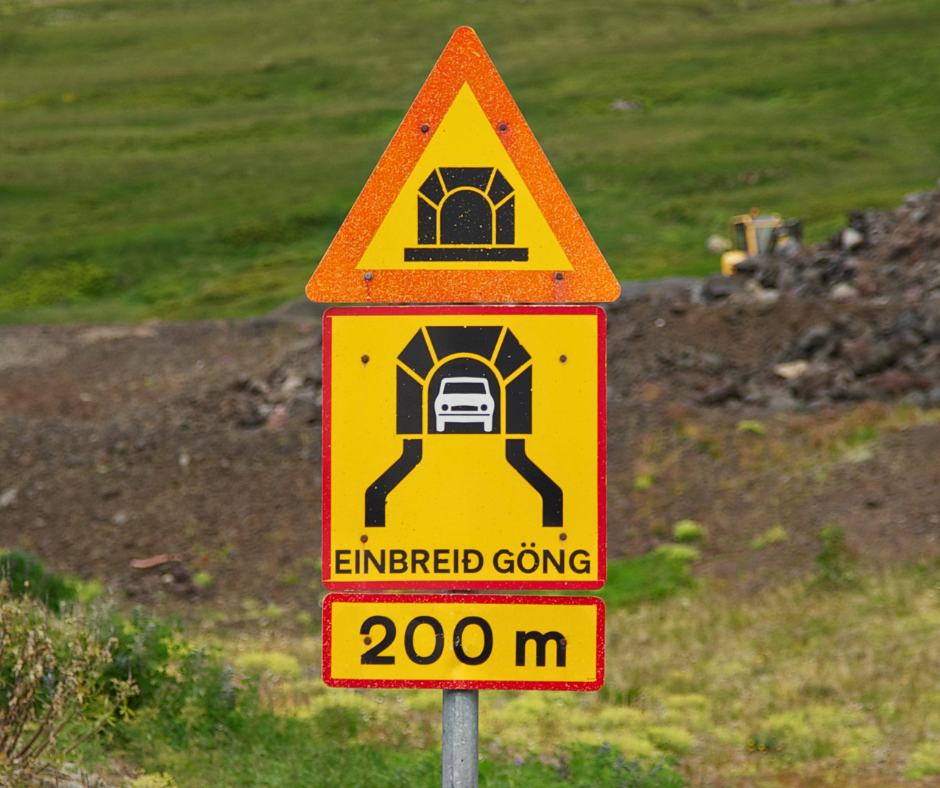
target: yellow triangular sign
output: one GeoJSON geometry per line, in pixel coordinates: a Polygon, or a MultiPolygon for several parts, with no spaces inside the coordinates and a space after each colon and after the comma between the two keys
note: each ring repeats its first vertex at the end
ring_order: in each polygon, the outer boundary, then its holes
{"type": "Polygon", "coordinates": [[[465,82],[356,267],[361,270],[439,270],[454,269],[552,271],[571,271],[572,267],[513,162],[490,124],[469,85],[465,82]],[[420,244],[417,217],[423,212],[435,225],[433,243],[420,244]],[[501,239],[499,217],[510,209],[513,217],[512,238],[505,229],[501,239]],[[447,226],[471,234],[470,238],[448,238],[447,226]],[[456,221],[448,222],[447,207],[456,205],[456,221]],[[446,243],[450,240],[464,240],[468,243],[446,243]],[[459,168],[444,166],[459,162],[459,168]],[[473,221],[476,212],[482,220],[473,221]]]}
{"type": "Polygon", "coordinates": [[[455,33],[307,286],[307,294],[313,301],[401,303],[486,302],[606,302],[618,297],[618,284],[472,29],[463,27],[455,33]]]}

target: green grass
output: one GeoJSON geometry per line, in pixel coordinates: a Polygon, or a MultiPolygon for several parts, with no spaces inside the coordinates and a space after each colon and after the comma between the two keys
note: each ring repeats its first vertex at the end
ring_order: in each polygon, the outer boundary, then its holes
{"type": "MultiPolygon", "coordinates": [[[[605,686],[597,693],[492,691],[480,692],[481,785],[523,788],[679,788],[687,780],[702,786],[721,774],[723,785],[844,785],[850,788],[919,780],[940,774],[937,660],[940,625],[940,562],[928,561],[903,569],[857,571],[850,582],[831,582],[834,567],[847,560],[836,525],[820,533],[817,572],[798,581],[737,599],[715,583],[702,582],[694,594],[651,601],[608,601],[605,686]]],[[[320,639],[268,631],[253,637],[243,630],[222,635],[221,649],[205,644],[195,648],[174,625],[138,611],[124,620],[103,601],[88,620],[103,639],[116,638],[113,673],[134,676],[142,691],[132,699],[130,715],[85,744],[75,756],[84,767],[106,771],[109,767],[147,772],[133,788],[201,788],[208,785],[332,788],[336,786],[433,786],[440,783],[441,696],[439,690],[331,690],[316,677],[321,648],[320,639]]],[[[605,592],[623,584],[615,570],[605,592]]]]}
{"type": "MultiPolygon", "coordinates": [[[[713,584],[703,583],[693,596],[607,607],[606,686],[598,693],[481,691],[480,695],[481,784],[533,788],[546,786],[673,786],[676,770],[698,786],[721,774],[721,785],[823,785],[870,786],[940,774],[936,674],[940,588],[940,567],[926,562],[921,566],[859,575],[853,584],[822,584],[811,578],[737,600],[713,584]]],[[[441,696],[437,690],[330,690],[309,675],[319,656],[319,643],[292,643],[288,637],[270,644],[283,651],[280,669],[270,653],[256,664],[266,669],[260,687],[262,706],[234,717],[209,705],[205,716],[198,710],[216,694],[207,678],[191,701],[175,701],[181,712],[169,711],[163,724],[140,712],[113,753],[151,772],[168,772],[182,788],[204,785],[320,785],[435,785],[439,778],[441,696]],[[287,655],[297,656],[298,671],[287,655]]],[[[250,655],[256,644],[238,638],[224,647],[250,655]]],[[[830,550],[832,538],[823,537],[818,548],[830,550]]]]}
{"type": "Polygon", "coordinates": [[[625,558],[608,560],[608,577],[605,586],[597,592],[607,605],[614,607],[632,606],[642,602],[658,602],[670,597],[682,590],[690,589],[695,585],[689,570],[689,563],[697,557],[696,549],[683,546],[666,546],[638,558],[625,558]]]}
{"type": "Polygon", "coordinates": [[[618,2],[419,0],[415,2],[332,3],[321,0],[138,2],[130,6],[109,0],[4,0],[0,13],[0,322],[222,317],[260,313],[298,295],[450,35],[459,24],[474,25],[618,278],[707,273],[718,266],[703,240],[752,205],[806,219],[810,240],[826,237],[850,208],[894,206],[907,191],[931,187],[940,171],[940,105],[933,99],[940,60],[940,7],[931,0],[792,5],[786,0],[625,0],[618,2]],[[640,113],[609,110],[617,99],[642,102],[640,113]]]}
{"type": "MultiPolygon", "coordinates": [[[[152,773],[170,773],[178,786],[225,785],[235,788],[262,786],[269,788],[292,788],[303,785],[312,788],[434,788],[441,785],[440,751],[423,751],[412,747],[392,748],[346,742],[347,729],[322,731],[308,721],[262,715],[253,718],[239,733],[238,738],[222,737],[213,746],[170,748],[146,740],[143,734],[130,745],[129,753],[152,773]]],[[[578,747],[555,763],[545,764],[534,758],[518,763],[512,760],[483,758],[479,766],[481,786],[533,788],[682,788],[688,783],[669,767],[641,765],[611,747],[578,747]]],[[[337,713],[347,711],[339,706],[337,713]]]]}

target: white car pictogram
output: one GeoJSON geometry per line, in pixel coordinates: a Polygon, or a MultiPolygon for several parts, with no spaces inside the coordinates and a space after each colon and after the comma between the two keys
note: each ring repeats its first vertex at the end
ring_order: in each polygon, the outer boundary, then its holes
{"type": "Polygon", "coordinates": [[[487,379],[478,377],[449,377],[442,380],[439,393],[435,400],[434,407],[437,433],[443,433],[446,423],[482,423],[485,432],[493,432],[494,400],[490,392],[487,379]]]}

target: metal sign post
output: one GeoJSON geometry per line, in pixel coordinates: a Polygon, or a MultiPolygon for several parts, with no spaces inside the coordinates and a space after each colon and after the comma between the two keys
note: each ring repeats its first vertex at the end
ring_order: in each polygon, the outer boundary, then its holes
{"type": "Polygon", "coordinates": [[[445,690],[443,696],[442,788],[478,788],[478,764],[479,694],[477,690],[445,690]]]}

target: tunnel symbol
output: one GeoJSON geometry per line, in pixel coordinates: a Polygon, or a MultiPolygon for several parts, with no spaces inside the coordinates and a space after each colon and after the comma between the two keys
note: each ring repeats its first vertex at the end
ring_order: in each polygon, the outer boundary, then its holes
{"type": "Polygon", "coordinates": [[[515,246],[515,189],[497,168],[489,167],[442,167],[434,169],[417,192],[417,247],[404,249],[405,262],[528,261],[528,248],[515,246]]]}
{"type": "Polygon", "coordinates": [[[532,358],[507,326],[425,326],[417,332],[397,358],[396,433],[404,437],[402,455],[365,491],[365,527],[384,527],[387,497],[423,459],[423,435],[481,433],[506,436],[506,460],[542,497],[542,526],[560,528],[563,524],[563,493],[561,488],[527,456],[524,435],[532,435],[532,358]]]}

